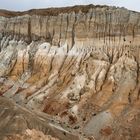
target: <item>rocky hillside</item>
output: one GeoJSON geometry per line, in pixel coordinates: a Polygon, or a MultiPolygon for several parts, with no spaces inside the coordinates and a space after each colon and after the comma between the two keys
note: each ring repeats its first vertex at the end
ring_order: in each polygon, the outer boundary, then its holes
{"type": "MultiPolygon", "coordinates": [[[[35,127],[20,128],[20,132],[16,131],[12,132],[15,134],[28,129],[36,129],[42,131],[46,134],[50,134],[64,140],[73,139],[118,140],[136,140],[140,139],[140,90],[140,13],[128,10],[124,8],[118,8],[114,7],[89,5],[87,6],[79,6],[63,8],[56,8],[33,10],[22,12],[12,12],[4,10],[0,10],[0,95],[6,97],[6,100],[12,100],[17,104],[33,112],[42,114],[41,117],[46,116],[46,124],[50,117],[55,124],[50,125],[55,129],[57,124],[61,125],[58,129],[63,132],[64,136],[59,132],[55,135],[46,131],[42,122],[35,124],[30,121],[29,124],[35,127]],[[65,131],[65,129],[68,133],[69,137],[65,131]]],[[[3,117],[3,108],[0,113],[1,123],[7,118],[3,117]]],[[[0,125],[0,130],[3,129],[4,125],[0,125]]],[[[37,119],[38,114],[33,116],[37,119]]],[[[11,122],[8,126],[11,126],[11,122]]]]}

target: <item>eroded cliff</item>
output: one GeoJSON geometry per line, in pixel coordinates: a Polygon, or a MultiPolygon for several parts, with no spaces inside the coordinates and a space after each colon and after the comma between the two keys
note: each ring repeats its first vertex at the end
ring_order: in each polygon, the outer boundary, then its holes
{"type": "Polygon", "coordinates": [[[15,12],[1,11],[0,24],[0,38],[1,42],[0,47],[0,94],[8,98],[12,98],[16,103],[32,110],[47,113],[62,125],[72,131],[76,131],[80,139],[86,138],[99,140],[104,140],[139,139],[140,122],[139,117],[140,102],[139,98],[140,88],[140,77],[139,73],[140,61],[140,13],[128,10],[124,8],[120,8],[104,6],[96,6],[91,5],[87,6],[77,6],[68,8],[54,9],[32,10],[25,12],[15,12]]]}

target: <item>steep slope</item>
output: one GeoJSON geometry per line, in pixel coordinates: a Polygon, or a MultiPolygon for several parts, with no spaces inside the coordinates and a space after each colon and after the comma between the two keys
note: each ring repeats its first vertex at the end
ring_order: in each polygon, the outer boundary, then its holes
{"type": "Polygon", "coordinates": [[[79,138],[79,136],[74,132],[70,132],[70,129],[69,129],[64,126],[62,128],[60,123],[47,115],[42,113],[32,111],[26,108],[22,107],[11,101],[11,100],[4,97],[0,97],[0,120],[0,139],[9,140],[22,140],[22,139],[26,140],[30,139],[45,140],[55,140],[55,138],[54,139],[50,136],[46,135],[46,136],[43,134],[50,134],[56,137],[56,140],[59,140],[57,138],[70,140],[72,139],[74,140],[78,140],[79,138]]]}
{"type": "Polygon", "coordinates": [[[24,12],[17,12],[1,11],[0,24],[0,38],[1,42],[0,47],[0,94],[8,98],[12,99],[18,104],[32,110],[46,113],[53,117],[72,130],[74,130],[81,136],[103,140],[139,139],[140,122],[139,117],[140,102],[139,98],[140,90],[140,73],[139,69],[140,65],[140,48],[140,13],[128,10],[124,8],[120,8],[104,6],[96,6],[91,5],[87,6],[79,6],[64,8],[32,10],[24,12]]]}

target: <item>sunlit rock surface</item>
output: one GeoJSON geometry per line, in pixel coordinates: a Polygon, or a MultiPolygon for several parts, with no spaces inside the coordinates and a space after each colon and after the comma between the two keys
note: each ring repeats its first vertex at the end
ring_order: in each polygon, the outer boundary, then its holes
{"type": "MultiPolygon", "coordinates": [[[[17,104],[33,112],[41,113],[42,117],[47,115],[46,120],[46,124],[58,130],[57,135],[45,131],[44,134],[50,134],[55,137],[66,140],[71,139],[119,140],[136,140],[140,139],[140,123],[139,116],[140,102],[139,98],[140,92],[140,73],[139,69],[140,65],[140,13],[128,10],[124,8],[120,8],[104,6],[97,6],[90,5],[86,6],[78,6],[67,8],[44,9],[40,10],[32,10],[25,12],[15,12],[1,11],[0,14],[0,95],[6,97],[6,100],[12,100],[17,104]],[[47,118],[51,118],[56,124],[48,124],[47,118]],[[61,129],[57,124],[61,125],[61,129]]],[[[36,129],[42,131],[47,128],[40,122],[32,127],[19,128],[20,132],[27,129],[36,129]]],[[[3,108],[1,108],[0,117],[1,124],[0,129],[9,129],[3,124],[7,114],[3,117],[3,108]]],[[[8,106],[8,113],[13,112],[8,106]]],[[[14,134],[21,133],[18,131],[14,131],[14,134]]],[[[36,114],[34,119],[38,119],[36,114]]],[[[25,124],[21,119],[18,120],[25,124]]]]}
{"type": "Polygon", "coordinates": [[[5,138],[5,140],[59,140],[56,138],[54,138],[48,135],[49,136],[44,135],[42,132],[34,130],[29,130],[28,128],[25,132],[25,133],[18,135],[20,134],[18,134],[11,136],[5,138]]]}

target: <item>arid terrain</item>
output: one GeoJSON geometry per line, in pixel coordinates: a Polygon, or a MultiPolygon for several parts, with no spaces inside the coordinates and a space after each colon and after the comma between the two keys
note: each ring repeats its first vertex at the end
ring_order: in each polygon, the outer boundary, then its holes
{"type": "Polygon", "coordinates": [[[61,8],[35,9],[23,12],[16,12],[0,10],[0,140],[140,140],[140,13],[123,8],[107,6],[92,5],[82,6],[61,8]]]}

